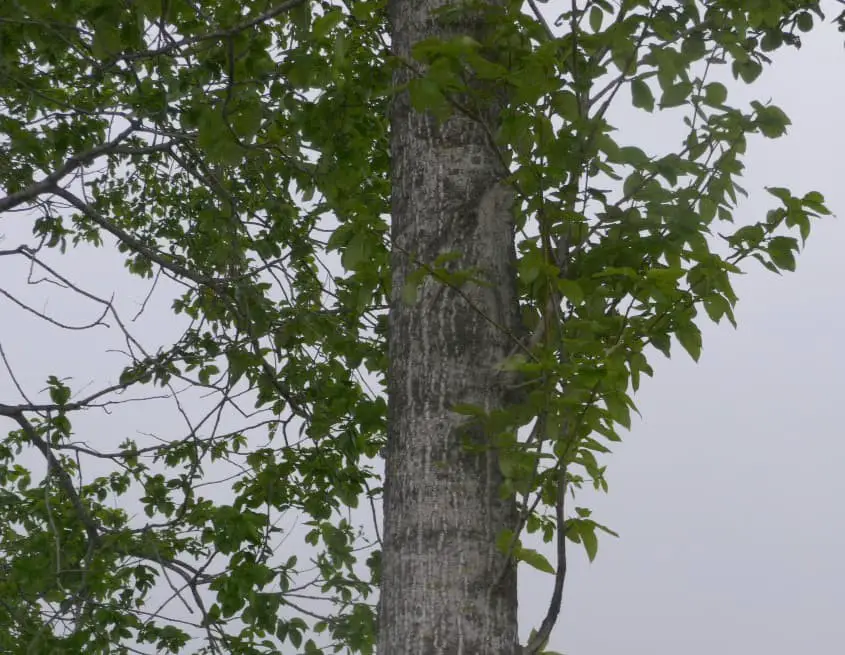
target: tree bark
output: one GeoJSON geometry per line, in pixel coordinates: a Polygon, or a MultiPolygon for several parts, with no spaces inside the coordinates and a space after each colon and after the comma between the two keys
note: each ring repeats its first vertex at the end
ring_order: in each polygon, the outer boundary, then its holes
{"type": "MultiPolygon", "coordinates": [[[[497,128],[503,101],[492,101],[483,108],[483,123],[456,113],[444,123],[412,109],[407,92],[397,96],[392,109],[392,286],[389,322],[389,425],[384,502],[384,534],[378,651],[382,655],[516,655],[518,651],[516,572],[496,546],[497,535],[517,524],[514,498],[501,499],[502,478],[490,438],[478,426],[466,431],[466,418],[449,410],[454,403],[471,403],[491,410],[505,406],[509,392],[495,368],[512,349],[519,324],[511,192],[500,183],[504,170],[488,135],[497,128]],[[467,283],[458,291],[428,276],[411,304],[402,299],[407,274],[449,252],[460,252],[457,268],[477,269],[488,284],[467,283]],[[468,442],[482,447],[467,449],[468,442]]],[[[485,25],[481,15],[448,28],[433,14],[446,0],[390,0],[389,7],[394,53],[410,61],[411,46],[422,39],[463,33],[479,38],[485,25]]],[[[397,85],[407,81],[409,72],[399,71],[394,81],[397,85]]]]}

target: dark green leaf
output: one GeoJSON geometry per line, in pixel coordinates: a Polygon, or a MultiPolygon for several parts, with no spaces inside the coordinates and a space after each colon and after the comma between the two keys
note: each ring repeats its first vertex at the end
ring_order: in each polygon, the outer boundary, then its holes
{"type": "Polygon", "coordinates": [[[686,103],[689,96],[693,89],[692,83],[686,82],[682,82],[668,87],[663,92],[660,103],[662,108],[667,108],[680,106],[686,103]]]}
{"type": "Polygon", "coordinates": [[[722,84],[717,82],[713,82],[705,85],[705,95],[704,102],[708,105],[715,107],[721,107],[725,102],[727,98],[727,88],[722,84]]]}
{"type": "Polygon", "coordinates": [[[635,78],[631,84],[632,102],[635,107],[642,108],[649,112],[653,111],[655,102],[654,97],[647,83],[642,78],[635,78]]]}

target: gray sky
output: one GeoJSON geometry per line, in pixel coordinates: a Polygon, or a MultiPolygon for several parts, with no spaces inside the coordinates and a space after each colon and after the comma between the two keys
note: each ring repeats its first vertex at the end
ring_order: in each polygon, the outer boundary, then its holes
{"type": "MultiPolygon", "coordinates": [[[[845,652],[845,509],[845,444],[842,414],[845,403],[843,328],[845,312],[842,265],[845,242],[844,218],[827,218],[817,224],[794,274],[779,277],[751,264],[748,275],[737,281],[739,327],[704,325],[704,352],[697,366],[680,350],[667,362],[658,355],[655,379],[646,381],[636,399],[643,417],[609,459],[609,494],[583,499],[598,520],[619,531],[622,539],[602,538],[596,562],[589,564],[580,546],[571,545],[563,615],[549,648],[571,655],[702,655],[744,653],[775,655],[845,652]]],[[[845,98],[845,60],[842,35],[829,25],[812,34],[800,51],[782,52],[752,87],[730,86],[729,102],[740,96],[775,101],[794,121],[787,136],[773,141],[757,138],[750,140],[743,185],[751,195],[737,213],[738,221],[758,221],[775,202],[762,187],[787,186],[799,195],[814,188],[824,193],[833,212],[845,218],[844,135],[841,119],[845,98]]],[[[539,624],[551,589],[551,576],[523,570],[520,589],[522,633],[539,624]]],[[[668,126],[652,124],[645,141],[658,147],[668,126]]],[[[621,130],[648,122],[627,114],[621,130]]]]}
{"type": "MultiPolygon", "coordinates": [[[[697,366],[680,350],[670,362],[657,355],[655,380],[646,380],[637,400],[643,416],[609,460],[610,495],[583,496],[578,504],[593,507],[595,518],[620,532],[622,539],[602,538],[597,561],[590,566],[579,547],[570,545],[569,570],[562,619],[549,648],[572,655],[710,655],[714,652],[777,655],[842,652],[845,641],[845,565],[841,559],[845,546],[845,477],[838,475],[845,459],[841,413],[845,359],[839,342],[845,311],[839,263],[845,250],[845,223],[829,217],[817,224],[795,274],[778,277],[752,264],[746,277],[737,281],[739,329],[704,324],[704,354],[697,366]]],[[[751,139],[743,184],[752,196],[737,212],[739,220],[758,221],[776,202],[763,191],[763,185],[787,186],[799,194],[815,188],[825,194],[832,210],[845,217],[845,192],[841,162],[845,146],[845,132],[837,120],[845,103],[845,65],[841,36],[830,26],[811,35],[801,52],[783,52],[755,85],[746,90],[732,83],[730,99],[771,98],[793,118],[789,134],[780,140],[751,139]]],[[[57,332],[0,299],[0,341],[27,389],[41,390],[46,375],[74,373],[80,383],[113,379],[122,359],[104,349],[122,345],[115,331],[57,332]]],[[[86,256],[48,259],[88,289],[107,296],[118,290],[117,303],[131,318],[150,285],[119,272],[123,267],[113,252],[88,250],[86,256]]],[[[98,436],[101,449],[144,431],[173,435],[178,414],[139,403],[116,408],[113,415],[89,414],[76,425],[98,436]]],[[[83,306],[76,297],[45,286],[24,288],[25,262],[3,257],[0,267],[4,287],[67,321],[82,323],[98,313],[95,305],[83,306]]],[[[677,119],[622,111],[615,118],[623,143],[634,132],[650,150],[673,147],[677,119]]],[[[169,315],[170,293],[157,293],[146,313],[131,327],[152,350],[178,333],[178,322],[169,315]]],[[[521,627],[524,636],[541,622],[552,585],[552,576],[521,570],[521,627]]],[[[32,223],[11,215],[0,223],[6,249],[24,241],[32,223]]],[[[5,370],[0,370],[0,402],[18,402],[5,370]]]]}

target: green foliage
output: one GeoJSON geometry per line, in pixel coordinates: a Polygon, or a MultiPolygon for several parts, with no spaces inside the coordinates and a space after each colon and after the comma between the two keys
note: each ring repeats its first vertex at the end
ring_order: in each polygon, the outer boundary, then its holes
{"type": "MultiPolygon", "coordinates": [[[[735,323],[732,280],[752,258],[773,272],[790,271],[816,217],[830,214],[820,193],[767,189],[780,204],[759,221],[725,230],[744,191],[738,183],[749,134],[776,138],[786,133],[790,119],[774,104],[729,105],[729,87],[711,78],[722,68],[743,84],[755,81],[779,46],[798,46],[821,10],[807,0],[652,3],[590,0],[560,15],[558,37],[545,22],[514,7],[482,4],[491,27],[485,43],[462,37],[418,43],[412,63],[388,56],[384,2],[214,0],[120,3],[104,0],[17,0],[0,6],[0,213],[29,209],[35,246],[1,252],[33,261],[116,244],[130,275],[179,282],[172,309],[189,326],[178,339],[155,352],[144,350],[114,313],[132,352],[112,383],[93,393],[51,375],[45,401],[0,405],[13,430],[0,441],[0,644],[2,652],[123,653],[133,648],[178,653],[372,652],[376,627],[371,594],[381,575],[377,548],[359,563],[363,542],[344,512],[380,495],[372,460],[384,444],[387,408],[382,392],[387,362],[385,309],[389,298],[389,109],[392,71],[403,65],[418,71],[407,87],[414,107],[442,119],[461,111],[482,120],[486,97],[467,82],[468,71],[508,92],[502,124],[491,128],[517,197],[518,284],[525,326],[534,336],[502,366],[522,392],[520,403],[491,415],[469,405],[454,409],[489,426],[509,492],[524,498],[522,523],[499,546],[535,569],[555,571],[543,555],[520,544],[521,529],[552,541],[557,529],[595,558],[601,526],[582,507],[561,526],[549,517],[562,468],[570,493],[587,483],[607,491],[603,457],[631,423],[632,398],[657,351],[669,356],[674,341],[697,361],[702,351],[700,315],[735,323]],[[202,389],[227,408],[243,392],[266,419],[226,432],[200,425],[160,442],[100,441],[77,426],[81,412],[145,386],[171,393],[176,382],[202,389]],[[648,153],[607,121],[612,100],[680,119],[688,133],[671,153],[648,153]],[[302,515],[312,562],[300,565],[276,520],[285,512],[302,515]],[[225,503],[202,496],[208,465],[234,461],[242,474],[222,486],[225,503]],[[320,614],[299,603],[303,575],[327,603],[320,614]],[[33,448],[44,461],[37,473],[20,462],[33,448]],[[171,598],[166,610],[152,608],[156,589],[171,598]],[[534,421],[531,440],[517,439],[517,430],[534,421]],[[196,612],[188,624],[176,599],[196,612]]],[[[478,285],[477,272],[461,266],[461,253],[446,253],[434,262],[419,262],[400,298],[413,304],[421,284],[478,285]]],[[[460,6],[441,18],[460,18],[460,6]]]]}

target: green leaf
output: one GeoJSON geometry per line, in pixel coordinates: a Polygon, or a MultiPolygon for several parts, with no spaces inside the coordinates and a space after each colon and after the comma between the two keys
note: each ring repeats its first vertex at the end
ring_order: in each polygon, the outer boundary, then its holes
{"type": "Polygon", "coordinates": [[[677,329],[676,336],[680,344],[684,348],[694,361],[699,361],[702,347],[702,338],[700,330],[692,321],[680,324],[677,329]]]}
{"type": "Polygon", "coordinates": [[[744,61],[737,60],[732,63],[732,71],[735,78],[741,78],[745,83],[750,84],[756,80],[762,72],[762,65],[751,59],[744,61]]]}
{"type": "Polygon", "coordinates": [[[579,531],[581,538],[581,542],[584,547],[590,562],[594,561],[597,554],[598,546],[598,540],[595,531],[595,526],[592,522],[586,521],[581,521],[580,523],[579,531]]]}
{"type": "Polygon", "coordinates": [[[106,59],[110,56],[121,51],[124,46],[119,27],[109,20],[104,18],[95,22],[94,37],[92,41],[92,54],[101,59],[106,59]]]}
{"type": "Polygon", "coordinates": [[[671,340],[669,335],[665,333],[655,333],[650,336],[650,344],[666,356],[664,357],[670,358],[671,354],[671,340]]]}
{"type": "Polygon", "coordinates": [[[71,394],[71,390],[54,376],[50,376],[49,394],[52,401],[57,405],[62,406],[66,404],[69,399],[71,394]]]}
{"type": "Polygon", "coordinates": [[[353,235],[343,251],[341,261],[343,266],[348,270],[355,270],[369,260],[370,252],[370,240],[367,235],[359,232],[353,235]]]}
{"type": "Polygon", "coordinates": [[[707,44],[705,39],[700,32],[695,32],[685,39],[682,44],[682,53],[688,57],[689,59],[694,61],[703,58],[707,53],[707,44]]]}
{"type": "Polygon", "coordinates": [[[570,91],[558,91],[552,95],[552,105],[555,111],[560,117],[570,121],[578,119],[580,115],[580,110],[578,100],[575,94],[570,91]]]}
{"type": "Polygon", "coordinates": [[[649,163],[650,159],[642,149],[634,146],[628,146],[618,149],[616,159],[621,163],[630,165],[636,168],[641,167],[649,163]]]}
{"type": "Polygon", "coordinates": [[[527,362],[527,357],[522,352],[518,352],[506,358],[500,363],[495,366],[496,370],[505,371],[515,371],[522,370],[527,362]]]}
{"type": "Polygon", "coordinates": [[[768,138],[776,138],[785,134],[787,126],[791,124],[791,122],[787,115],[778,107],[772,105],[768,106],[759,106],[757,110],[757,118],[756,123],[761,133],[768,138]]]}
{"type": "Polygon", "coordinates": [[[801,204],[819,215],[831,215],[832,212],[829,210],[825,204],[825,198],[820,192],[812,191],[806,194],[801,200],[801,204]]]}
{"type": "Polygon", "coordinates": [[[591,30],[595,33],[598,33],[600,31],[603,20],[604,13],[600,7],[595,4],[591,9],[589,17],[589,22],[591,30]]]}
{"type": "Polygon", "coordinates": [[[333,8],[315,20],[312,26],[312,33],[316,39],[323,39],[343,20],[344,14],[337,8],[333,8]]]}
{"type": "Polygon", "coordinates": [[[792,197],[792,195],[788,189],[780,187],[766,187],[767,192],[781,200],[787,205],[792,197]]]}
{"type": "Polygon", "coordinates": [[[796,18],[796,24],[799,30],[803,32],[808,32],[812,30],[813,26],[813,16],[808,12],[801,12],[796,18]]]}
{"type": "Polygon", "coordinates": [[[624,394],[613,393],[609,393],[604,396],[604,401],[610,416],[613,420],[627,429],[631,429],[630,409],[624,394]]]}
{"type": "Polygon", "coordinates": [[[551,574],[555,574],[555,569],[549,562],[545,556],[535,550],[528,548],[520,547],[515,554],[517,560],[523,562],[540,571],[551,574]]]}
{"type": "Polygon", "coordinates": [[[644,186],[645,177],[639,171],[635,171],[624,180],[623,187],[623,192],[626,198],[633,198],[644,186]]]}
{"type": "Polygon", "coordinates": [[[773,51],[780,47],[784,42],[782,33],[778,31],[773,30],[765,33],[760,41],[760,47],[762,51],[767,52],[773,51]]]}
{"type": "Polygon", "coordinates": [[[519,261],[518,267],[520,280],[524,284],[529,285],[535,281],[539,276],[544,266],[543,260],[539,251],[533,253],[527,254],[519,261]]]}
{"type": "Polygon", "coordinates": [[[514,539],[514,531],[506,529],[498,533],[496,540],[496,546],[499,552],[507,555],[512,547],[519,545],[519,541],[514,539]]]}
{"type": "Polygon", "coordinates": [[[433,79],[425,78],[413,78],[409,84],[409,89],[412,106],[416,110],[422,112],[430,111],[442,121],[450,115],[452,110],[451,106],[438,85],[433,79]]]}
{"type": "Polygon", "coordinates": [[[713,107],[720,107],[724,105],[728,95],[727,88],[722,84],[717,82],[713,82],[705,85],[705,92],[704,103],[713,107]]]}
{"type": "Polygon", "coordinates": [[[721,320],[723,316],[728,315],[729,319],[733,323],[732,314],[732,309],[728,300],[720,294],[713,294],[704,299],[703,304],[706,312],[711,320],[718,324],[721,320]]]}
{"type": "Polygon", "coordinates": [[[790,237],[778,236],[773,238],[768,242],[767,251],[774,265],[783,270],[794,271],[796,267],[795,257],[793,252],[799,249],[796,239],[790,237]]]}
{"type": "Polygon", "coordinates": [[[632,81],[631,86],[632,102],[633,106],[644,109],[649,112],[653,111],[655,103],[654,97],[648,84],[642,78],[637,78],[632,81]]]}
{"type": "Polygon", "coordinates": [[[556,283],[561,294],[569,300],[572,305],[576,306],[580,305],[584,302],[585,296],[583,289],[576,281],[562,278],[556,283]]]}
{"type": "Polygon", "coordinates": [[[482,406],[465,403],[458,403],[450,406],[450,411],[460,414],[470,416],[481,418],[487,416],[487,413],[482,406]]]}
{"type": "Polygon", "coordinates": [[[688,98],[692,92],[693,86],[691,82],[682,82],[668,87],[663,92],[660,103],[662,108],[668,108],[680,106],[686,103],[688,98]]]}

